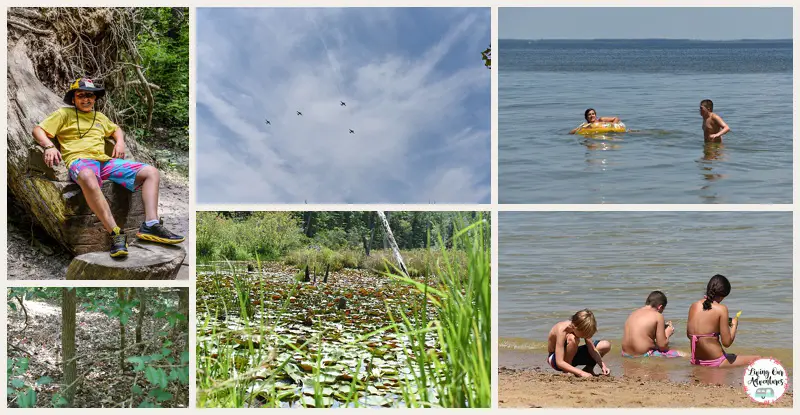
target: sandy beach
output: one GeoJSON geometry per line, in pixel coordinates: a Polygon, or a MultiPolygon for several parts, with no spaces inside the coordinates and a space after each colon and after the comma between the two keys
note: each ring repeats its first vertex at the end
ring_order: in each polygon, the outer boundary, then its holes
{"type": "MultiPolygon", "coordinates": [[[[664,408],[687,407],[732,407],[736,408],[763,407],[750,399],[740,387],[708,384],[698,379],[693,379],[686,383],[624,376],[620,377],[600,377],[581,379],[568,375],[554,373],[538,366],[528,369],[514,369],[501,366],[499,370],[499,389],[498,402],[500,408],[543,408],[566,407],[657,407],[664,408]]],[[[793,404],[793,392],[787,391],[772,407],[792,408],[793,404]]]]}

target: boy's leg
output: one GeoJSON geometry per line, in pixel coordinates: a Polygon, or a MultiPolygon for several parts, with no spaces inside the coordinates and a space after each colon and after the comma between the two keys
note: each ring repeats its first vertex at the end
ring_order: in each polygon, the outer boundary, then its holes
{"type": "Polygon", "coordinates": [[[595,347],[598,352],[599,352],[601,356],[605,356],[611,349],[611,345],[610,341],[602,340],[597,343],[595,347]]]}
{"type": "Polygon", "coordinates": [[[147,221],[158,220],[158,203],[160,176],[158,171],[154,166],[145,165],[136,173],[134,185],[137,188],[141,187],[142,191],[142,197],[145,209],[145,217],[147,221]]]}
{"type": "Polygon", "coordinates": [[[159,223],[157,210],[158,202],[159,173],[157,169],[147,164],[119,159],[112,159],[105,164],[101,173],[101,178],[106,178],[119,184],[132,191],[141,186],[146,220],[141,226],[137,234],[138,238],[154,242],[169,244],[176,244],[185,240],[183,236],[173,234],[159,223]]]}
{"type": "Polygon", "coordinates": [[[70,178],[74,181],[81,187],[86,201],[93,213],[95,213],[107,231],[111,234],[112,240],[112,245],[110,251],[111,257],[120,257],[128,255],[127,244],[125,236],[118,227],[114,219],[107,201],[102,193],[101,186],[102,182],[100,170],[100,163],[94,160],[80,159],[70,164],[69,171],[70,178]]]}
{"type": "Polygon", "coordinates": [[[93,168],[90,162],[84,162],[84,160],[78,160],[71,165],[70,170],[70,175],[75,182],[81,187],[86,201],[93,213],[95,213],[103,225],[107,232],[111,233],[116,226],[116,224],[107,201],[101,190],[101,185],[99,169],[93,168]]]}

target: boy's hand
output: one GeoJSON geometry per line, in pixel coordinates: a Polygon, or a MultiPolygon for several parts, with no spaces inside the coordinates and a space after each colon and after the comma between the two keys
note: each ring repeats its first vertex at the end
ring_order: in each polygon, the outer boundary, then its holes
{"type": "Polygon", "coordinates": [[[583,377],[593,377],[593,374],[589,373],[585,371],[581,371],[580,376],[583,377]]]}
{"type": "Polygon", "coordinates": [[[606,376],[610,374],[610,370],[604,362],[601,364],[602,370],[603,375],[607,375],[606,376]]]}
{"type": "Polygon", "coordinates": [[[56,148],[52,147],[45,150],[43,154],[43,158],[46,165],[51,168],[59,163],[62,159],[61,154],[56,148]]]}
{"type": "Polygon", "coordinates": [[[124,142],[120,141],[122,140],[117,140],[117,141],[114,146],[113,152],[112,153],[112,157],[115,158],[123,159],[125,156],[125,147],[124,142]]]}
{"type": "Polygon", "coordinates": [[[667,326],[665,330],[665,333],[668,338],[672,336],[674,333],[675,328],[674,327],[672,324],[671,320],[670,322],[667,323],[667,326]]]}

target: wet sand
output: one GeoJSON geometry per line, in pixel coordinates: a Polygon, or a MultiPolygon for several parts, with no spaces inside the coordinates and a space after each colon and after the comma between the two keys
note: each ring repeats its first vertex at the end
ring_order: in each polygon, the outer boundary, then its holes
{"type": "MultiPolygon", "coordinates": [[[[735,408],[764,407],[748,398],[741,387],[709,384],[697,378],[685,383],[633,376],[609,377],[599,377],[583,379],[570,375],[554,373],[542,367],[535,367],[527,369],[513,369],[501,365],[499,372],[498,404],[500,408],[609,407],[731,407],[735,408]]],[[[772,407],[793,407],[793,392],[787,391],[772,407]]]]}

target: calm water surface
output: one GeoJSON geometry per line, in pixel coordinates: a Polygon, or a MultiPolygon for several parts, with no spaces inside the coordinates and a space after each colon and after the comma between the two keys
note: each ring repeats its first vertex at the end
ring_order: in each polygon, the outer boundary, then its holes
{"type": "MultiPolygon", "coordinates": [[[[739,333],[729,352],[773,356],[791,369],[792,362],[792,213],[771,212],[500,212],[499,231],[499,324],[500,364],[527,367],[543,365],[547,350],[546,337],[552,325],[568,318],[579,309],[588,308],[594,312],[600,326],[596,338],[610,339],[614,346],[608,360],[619,369],[623,369],[619,346],[624,322],[631,311],[643,305],[647,295],[654,290],[664,291],[669,301],[664,316],[675,323],[677,330],[671,341],[672,347],[689,352],[690,344],[685,335],[688,306],[703,296],[709,278],[717,272],[727,276],[733,285],[731,295],[723,301],[733,313],[743,309],[739,333]]],[[[685,359],[651,359],[652,363],[626,360],[628,366],[641,364],[660,365],[674,379],[684,379],[696,371],[685,359]]],[[[741,371],[732,371],[726,382],[741,382],[741,371]]],[[[701,375],[715,372],[699,370],[701,375]]]]}
{"type": "Polygon", "coordinates": [[[499,92],[499,203],[792,203],[792,42],[783,42],[569,41],[532,42],[500,41],[499,92]],[[589,139],[567,133],[582,122],[584,110],[593,106],[600,116],[620,116],[632,133],[589,139]],[[724,144],[704,145],[698,102],[706,98],[713,99],[716,111],[733,130],[724,136],[724,144]]]}

